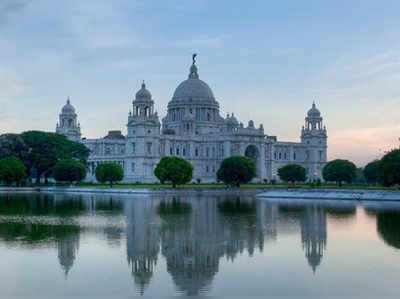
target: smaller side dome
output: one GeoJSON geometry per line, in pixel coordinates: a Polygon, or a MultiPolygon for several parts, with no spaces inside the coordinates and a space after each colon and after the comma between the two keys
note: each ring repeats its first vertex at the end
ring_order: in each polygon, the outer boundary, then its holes
{"type": "Polygon", "coordinates": [[[135,100],[151,100],[152,96],[151,94],[146,88],[145,82],[143,81],[141,88],[136,94],[135,98],[137,99],[135,100]]]}
{"type": "Polygon", "coordinates": [[[63,106],[62,111],[63,114],[73,114],[75,113],[75,109],[70,103],[70,98],[68,98],[67,101],[67,103],[63,106]]]}
{"type": "Polygon", "coordinates": [[[313,102],[312,107],[307,113],[308,117],[320,117],[321,113],[320,112],[316,107],[315,102],[313,102]]]}

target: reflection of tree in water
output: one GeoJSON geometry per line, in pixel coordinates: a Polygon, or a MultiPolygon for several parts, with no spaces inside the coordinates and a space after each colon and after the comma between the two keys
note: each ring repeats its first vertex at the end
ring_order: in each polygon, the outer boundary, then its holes
{"type": "Polygon", "coordinates": [[[384,241],[387,244],[395,248],[400,249],[400,211],[395,211],[391,212],[381,212],[377,214],[377,230],[380,236],[384,241]]]}
{"type": "Polygon", "coordinates": [[[356,206],[355,204],[353,205],[330,205],[325,207],[325,211],[327,215],[336,220],[340,220],[342,222],[345,220],[350,220],[355,218],[356,212],[356,206]]]}
{"type": "Polygon", "coordinates": [[[5,242],[9,246],[15,246],[27,248],[57,247],[59,261],[62,268],[66,275],[67,275],[74,262],[79,246],[80,227],[76,225],[29,223],[21,222],[11,222],[0,225],[0,239],[5,242]]]}

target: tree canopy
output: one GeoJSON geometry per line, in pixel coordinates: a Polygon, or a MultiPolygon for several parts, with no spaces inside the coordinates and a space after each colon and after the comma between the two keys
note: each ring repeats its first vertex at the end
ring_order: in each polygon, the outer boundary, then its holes
{"type": "Polygon", "coordinates": [[[10,156],[0,160],[0,181],[2,181],[9,185],[14,182],[18,183],[23,179],[25,178],[26,174],[26,168],[22,162],[21,160],[16,157],[12,156],[10,156]]]}
{"type": "Polygon", "coordinates": [[[0,135],[0,158],[6,158],[4,157],[14,156],[18,158],[22,161],[24,161],[28,155],[29,149],[28,147],[22,138],[19,134],[2,134],[4,135],[0,135]]]}
{"type": "Polygon", "coordinates": [[[51,173],[52,169],[60,159],[75,159],[85,164],[89,155],[90,151],[84,144],[68,140],[65,136],[58,134],[39,131],[28,131],[22,133],[21,137],[29,149],[29,153],[23,162],[29,170],[35,169],[36,173],[37,183],[43,173],[48,177],[51,173]]]}
{"type": "Polygon", "coordinates": [[[378,171],[378,177],[381,183],[385,186],[391,186],[396,184],[400,184],[400,149],[395,149],[384,155],[379,164],[378,171]]]}
{"type": "Polygon", "coordinates": [[[247,157],[241,156],[233,156],[223,160],[220,167],[217,172],[217,180],[222,181],[227,185],[240,187],[240,184],[247,183],[251,181],[255,177],[256,173],[256,168],[253,160],[247,157]]]}
{"type": "Polygon", "coordinates": [[[369,163],[364,167],[363,172],[365,178],[367,182],[367,183],[372,184],[377,183],[378,179],[378,171],[380,163],[380,161],[378,160],[376,160],[369,163]]]}
{"type": "Polygon", "coordinates": [[[162,184],[166,182],[171,182],[175,189],[176,185],[185,184],[191,181],[193,173],[193,168],[192,164],[185,160],[181,158],[177,157],[163,157],[157,165],[154,171],[155,176],[157,177],[162,184]]]}
{"type": "Polygon", "coordinates": [[[297,181],[298,182],[304,182],[306,179],[306,172],[305,168],[300,165],[296,164],[289,164],[279,169],[278,170],[278,174],[281,180],[288,182],[292,182],[293,184],[297,181]]]}
{"type": "Polygon", "coordinates": [[[337,182],[340,187],[343,182],[351,183],[355,179],[356,175],[356,166],[351,162],[347,160],[336,159],[327,163],[323,169],[323,176],[324,180],[333,182],[337,182]]]}
{"type": "Polygon", "coordinates": [[[53,176],[56,181],[67,182],[71,182],[69,183],[82,181],[86,176],[86,166],[81,163],[80,162],[73,159],[64,159],[59,161],[58,161],[54,167],[53,168],[53,176]]]}
{"type": "Polygon", "coordinates": [[[104,183],[109,182],[111,188],[114,183],[121,181],[124,177],[124,174],[123,169],[120,164],[112,162],[108,162],[110,163],[103,163],[97,166],[95,172],[96,180],[102,183],[104,183]]]}

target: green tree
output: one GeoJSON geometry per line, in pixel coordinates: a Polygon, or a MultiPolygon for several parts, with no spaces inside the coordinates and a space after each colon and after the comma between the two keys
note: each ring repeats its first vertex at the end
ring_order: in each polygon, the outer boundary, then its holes
{"type": "Polygon", "coordinates": [[[256,173],[256,169],[253,160],[247,157],[241,156],[233,156],[223,160],[220,167],[217,172],[217,180],[222,181],[227,185],[240,187],[240,184],[249,182],[255,177],[256,173]]]}
{"type": "Polygon", "coordinates": [[[29,149],[28,147],[22,138],[19,134],[2,134],[4,135],[0,135],[0,159],[3,158],[10,156],[14,156],[18,158],[22,161],[24,161],[28,155],[29,149]]]}
{"type": "Polygon", "coordinates": [[[378,172],[380,161],[378,160],[376,160],[369,163],[364,167],[363,172],[365,178],[368,184],[373,184],[377,183],[378,179],[378,172]]]}
{"type": "Polygon", "coordinates": [[[69,183],[82,181],[86,176],[86,166],[81,163],[80,162],[73,159],[64,159],[59,161],[58,161],[56,165],[53,167],[53,176],[56,181],[67,182],[71,182],[69,183]]]}
{"type": "Polygon", "coordinates": [[[295,184],[296,180],[298,182],[304,182],[306,179],[306,172],[305,168],[297,164],[289,164],[279,169],[278,170],[278,174],[281,180],[288,182],[292,182],[292,184],[295,184]]]}
{"type": "Polygon", "coordinates": [[[323,169],[323,176],[324,180],[329,181],[336,182],[340,186],[342,186],[342,182],[351,183],[356,177],[356,166],[351,162],[347,160],[336,159],[327,163],[323,169]]]}
{"type": "Polygon", "coordinates": [[[23,140],[29,149],[29,153],[24,161],[24,162],[30,173],[30,171],[34,169],[36,173],[36,182],[40,183],[40,177],[44,174],[46,180],[51,173],[52,169],[60,159],[75,159],[85,164],[89,155],[90,151],[84,144],[68,140],[65,136],[58,134],[39,131],[28,131],[21,134],[23,140]]]}
{"type": "Polygon", "coordinates": [[[16,157],[12,156],[8,157],[7,157],[0,160],[0,181],[2,181],[9,185],[15,181],[18,185],[21,180],[25,178],[26,174],[26,168],[22,162],[21,160],[16,157]]]}
{"type": "Polygon", "coordinates": [[[400,149],[394,149],[386,154],[381,160],[379,164],[378,171],[378,177],[380,182],[385,186],[391,186],[396,184],[400,184],[400,149]]]}
{"type": "Polygon", "coordinates": [[[124,173],[122,168],[120,164],[112,162],[108,163],[103,163],[97,166],[95,172],[96,180],[102,183],[106,183],[107,181],[109,184],[112,189],[113,183],[118,182],[122,180],[124,176],[124,173]]]}
{"type": "Polygon", "coordinates": [[[192,164],[185,160],[178,157],[163,157],[157,165],[154,171],[155,176],[157,177],[162,184],[166,182],[171,182],[175,189],[176,185],[185,184],[191,181],[193,173],[193,168],[192,164]]]}

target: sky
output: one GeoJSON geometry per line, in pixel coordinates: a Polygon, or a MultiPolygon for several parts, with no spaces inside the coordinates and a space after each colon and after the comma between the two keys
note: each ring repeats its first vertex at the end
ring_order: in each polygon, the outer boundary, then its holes
{"type": "Polygon", "coordinates": [[[305,116],[313,101],[321,111],[328,133],[328,159],[348,159],[361,166],[379,157],[386,151],[399,146],[400,120],[398,110],[400,103],[400,1],[343,0],[329,1],[275,1],[141,0],[0,0],[0,133],[13,132],[17,133],[32,129],[54,131],[60,111],[68,96],[76,109],[84,136],[89,138],[104,137],[109,129],[126,131],[127,117],[135,94],[144,79],[155,100],[155,107],[161,117],[165,116],[167,105],[179,83],[187,78],[192,53],[198,53],[197,62],[200,78],[209,84],[220,104],[222,115],[234,112],[236,117],[245,124],[252,118],[257,126],[262,122],[266,134],[277,136],[280,141],[298,141],[305,116]]]}

